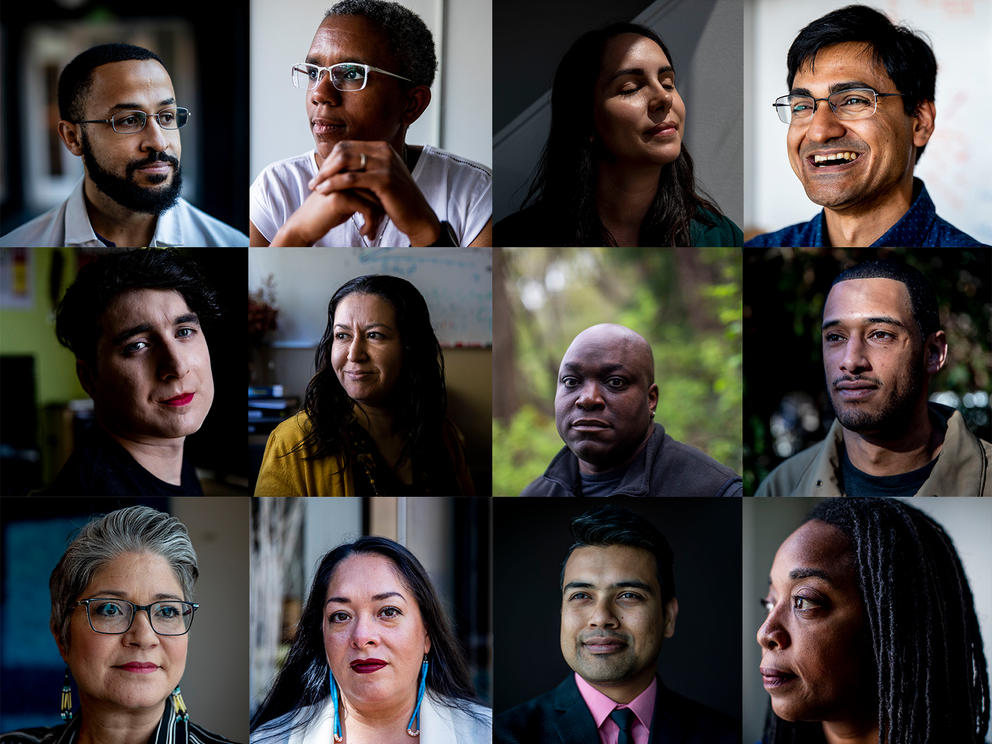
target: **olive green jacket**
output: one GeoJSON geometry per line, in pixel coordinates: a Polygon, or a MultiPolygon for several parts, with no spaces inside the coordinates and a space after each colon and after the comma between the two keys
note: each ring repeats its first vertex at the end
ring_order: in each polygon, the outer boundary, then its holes
{"type": "MultiPolygon", "coordinates": [[[[947,406],[932,403],[928,405],[931,414],[946,424],[946,432],[939,458],[930,475],[915,496],[992,496],[992,445],[971,433],[959,412],[947,406]]],[[[793,456],[781,464],[760,484],[755,497],[787,496],[828,497],[844,496],[842,477],[842,427],[836,419],[824,440],[793,456]]]]}

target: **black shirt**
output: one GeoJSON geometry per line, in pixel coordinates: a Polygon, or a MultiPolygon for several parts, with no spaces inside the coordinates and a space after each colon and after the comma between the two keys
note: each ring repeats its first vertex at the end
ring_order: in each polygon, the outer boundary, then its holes
{"type": "Polygon", "coordinates": [[[938,457],[921,468],[905,473],[888,476],[873,476],[858,469],[851,462],[844,448],[843,450],[842,475],[845,495],[856,497],[912,497],[917,493],[930,475],[936,464],[938,457]]]}

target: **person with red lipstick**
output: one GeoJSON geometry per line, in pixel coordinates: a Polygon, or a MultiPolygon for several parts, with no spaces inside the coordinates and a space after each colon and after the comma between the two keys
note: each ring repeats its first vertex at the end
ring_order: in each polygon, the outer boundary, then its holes
{"type": "Polygon", "coordinates": [[[474,486],[466,464],[460,431],[445,417],[447,401],[443,358],[425,299],[411,282],[390,275],[369,275],[354,278],[335,291],[328,305],[328,324],[315,355],[316,373],[307,388],[302,412],[278,425],[268,438],[255,489],[255,496],[475,495],[474,486]]]}
{"type": "Polygon", "coordinates": [[[829,499],[818,503],[801,526],[780,545],[771,568],[767,594],[761,601],[768,615],[756,633],[761,652],[759,673],[770,700],[762,744],[882,744],[898,742],[949,742],[973,744],[984,743],[989,723],[989,681],[981,631],[967,577],[951,539],[933,518],[899,500],[829,499]]]}
{"type": "Polygon", "coordinates": [[[742,495],[742,480],[736,473],[693,447],[672,439],[654,419],[659,390],[654,380],[654,359],[650,345],[639,333],[617,324],[601,324],[583,330],[568,347],[561,362],[555,400],[556,427],[565,445],[543,474],[529,485],[519,495],[546,497],[601,496],[682,496],[705,497],[742,495]]]}
{"type": "Polygon", "coordinates": [[[113,43],[93,47],[76,56],[60,73],[58,87],[58,135],[71,155],[83,158],[84,176],[65,202],[2,237],[0,245],[29,246],[135,247],[140,246],[247,246],[247,236],[196,208],[180,197],[182,183],[180,129],[191,121],[191,111],[178,103],[172,82],[161,58],[150,50],[127,44],[113,43]]]}
{"type": "Polygon", "coordinates": [[[982,243],[940,218],[923,182],[912,173],[935,130],[935,97],[937,62],[932,48],[922,35],[906,27],[894,25],[882,12],[863,5],[851,5],[828,13],[803,28],[790,46],[787,60],[789,93],[773,102],[781,122],[788,125],[787,142],[790,164],[810,200],[824,208],[813,220],[755,236],[746,243],[749,247],[792,246],[978,247],[982,243]]]}
{"type": "Polygon", "coordinates": [[[672,550],[665,536],[641,515],[611,504],[572,519],[571,528],[575,541],[566,553],[560,576],[561,605],[560,644],[562,655],[573,673],[553,690],[500,713],[494,721],[494,740],[499,744],[642,744],[657,742],[676,744],[730,744],[739,742],[736,725],[726,715],[669,690],[658,676],[657,665],[663,642],[674,635],[679,608],[675,587],[672,550]]]}
{"type": "Polygon", "coordinates": [[[228,740],[191,722],[180,684],[186,665],[189,634],[198,605],[193,602],[193,589],[198,576],[197,556],[185,526],[176,518],[146,506],[131,506],[93,519],[80,530],[51,573],[51,631],[67,669],[61,696],[61,726],[25,729],[0,736],[4,744],[59,744],[112,741],[121,744],[224,744],[228,740]],[[74,709],[71,679],[75,681],[80,705],[74,709]]]}
{"type": "Polygon", "coordinates": [[[741,246],[743,234],[696,186],[693,161],[684,144],[686,108],[676,86],[676,73],[670,52],[655,32],[638,24],[618,23],[584,34],[569,49],[556,70],[551,97],[551,127],[538,170],[521,210],[501,220],[494,230],[498,246],[741,246]]]}
{"type": "Polygon", "coordinates": [[[437,62],[431,32],[417,14],[397,3],[380,0],[344,0],[333,5],[319,26],[305,60],[292,67],[293,83],[303,92],[315,150],[271,164],[257,177],[250,190],[250,245],[263,246],[491,246],[492,178],[488,168],[431,146],[410,145],[406,141],[407,130],[429,106],[437,62]]]}
{"type": "Polygon", "coordinates": [[[491,741],[491,711],[478,703],[470,681],[466,661],[426,570],[408,549],[383,537],[365,537],[336,547],[322,558],[285,664],[251,722],[250,744],[375,744],[402,741],[424,744],[484,744],[491,741]]]}
{"type": "Polygon", "coordinates": [[[822,350],[827,389],[836,417],[825,440],[784,461],[762,482],[755,496],[992,496],[992,445],[971,433],[958,410],[928,401],[929,381],[944,367],[948,352],[947,336],[941,328],[935,292],[926,278],[914,268],[892,259],[858,263],[837,276],[827,296],[822,320],[822,350]]]}
{"type": "Polygon", "coordinates": [[[78,380],[93,400],[94,428],[76,441],[75,449],[56,479],[41,495],[92,496],[160,496],[203,495],[193,465],[184,458],[186,437],[199,430],[213,403],[214,383],[204,328],[220,316],[216,293],[207,285],[194,261],[171,249],[149,249],[109,254],[84,266],[61,300],[56,315],[56,333],[60,342],[75,354],[78,380]]]}

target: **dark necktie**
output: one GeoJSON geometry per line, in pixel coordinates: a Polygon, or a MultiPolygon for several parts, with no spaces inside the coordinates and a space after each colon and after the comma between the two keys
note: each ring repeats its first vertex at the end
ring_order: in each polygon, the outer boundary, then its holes
{"type": "Polygon", "coordinates": [[[619,728],[619,736],[616,744],[633,744],[632,727],[635,717],[633,711],[628,708],[618,708],[610,713],[610,718],[616,723],[619,728]]]}

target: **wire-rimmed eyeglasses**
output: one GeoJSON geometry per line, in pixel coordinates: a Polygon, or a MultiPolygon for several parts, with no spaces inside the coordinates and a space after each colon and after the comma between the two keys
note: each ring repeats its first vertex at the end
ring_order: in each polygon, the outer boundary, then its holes
{"type": "Polygon", "coordinates": [[[373,71],[412,83],[411,79],[368,64],[352,62],[342,62],[326,67],[305,63],[294,65],[292,69],[293,83],[295,87],[310,90],[315,89],[321,82],[325,73],[329,74],[332,85],[339,91],[353,92],[363,90],[367,83],[369,71],[373,71]]]}
{"type": "Polygon", "coordinates": [[[812,118],[818,102],[825,101],[838,119],[853,120],[869,118],[877,111],[878,97],[901,96],[901,93],[881,93],[869,88],[852,88],[836,92],[825,98],[816,98],[811,96],[790,94],[777,98],[773,104],[781,121],[787,124],[797,121],[806,121],[812,118]]]}
{"type": "Polygon", "coordinates": [[[168,636],[177,636],[186,634],[190,629],[198,604],[184,601],[174,600],[161,601],[142,606],[129,601],[117,598],[96,598],[79,600],[76,604],[85,606],[90,627],[95,632],[103,634],[122,634],[127,632],[132,625],[137,611],[146,611],[152,630],[159,635],[168,636]]]}
{"type": "Polygon", "coordinates": [[[143,130],[149,118],[155,118],[161,128],[171,130],[179,129],[187,124],[191,114],[190,110],[182,107],[169,107],[152,114],[139,110],[128,110],[118,112],[108,119],[100,120],[84,120],[73,122],[78,124],[87,123],[101,123],[110,124],[115,132],[123,134],[133,134],[143,130]]]}

